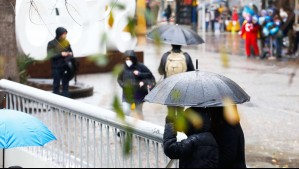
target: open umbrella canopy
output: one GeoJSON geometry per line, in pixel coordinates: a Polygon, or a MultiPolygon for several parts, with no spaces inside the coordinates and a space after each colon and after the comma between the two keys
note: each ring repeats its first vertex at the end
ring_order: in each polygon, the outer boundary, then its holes
{"type": "Polygon", "coordinates": [[[198,45],[206,42],[194,31],[191,29],[177,25],[164,25],[153,29],[152,31],[147,34],[147,38],[151,40],[156,40],[158,39],[162,41],[163,43],[168,44],[180,45],[184,46],[189,45],[198,45]]]}
{"type": "Polygon", "coordinates": [[[236,104],[240,104],[251,100],[248,95],[240,86],[230,79],[221,75],[213,73],[201,71],[193,71],[174,75],[166,79],[159,84],[145,97],[145,101],[169,106],[189,107],[201,107],[205,108],[210,107],[222,107],[225,105],[223,103],[224,99],[230,99],[236,104]]]}
{"type": "Polygon", "coordinates": [[[21,147],[34,146],[43,146],[51,141],[56,140],[56,138],[53,134],[41,121],[34,117],[25,113],[13,110],[8,110],[4,109],[0,111],[0,148],[6,149],[11,148],[21,147]]]}

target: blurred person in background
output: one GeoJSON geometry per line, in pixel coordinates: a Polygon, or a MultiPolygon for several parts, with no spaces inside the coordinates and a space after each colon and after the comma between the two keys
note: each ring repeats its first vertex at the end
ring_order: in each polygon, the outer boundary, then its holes
{"type": "Polygon", "coordinates": [[[288,37],[289,41],[288,51],[287,51],[286,55],[291,55],[293,54],[295,35],[294,37],[295,32],[294,31],[293,26],[295,22],[295,14],[291,8],[287,5],[283,5],[279,12],[279,15],[282,21],[281,29],[283,33],[284,37],[288,37]]]}
{"type": "Polygon", "coordinates": [[[67,39],[67,35],[68,31],[64,28],[60,27],[56,29],[56,35],[55,39],[49,42],[47,48],[47,58],[51,59],[51,63],[53,82],[53,93],[67,97],[69,97],[69,84],[70,78],[69,80],[67,69],[66,71],[67,64],[66,59],[70,57],[73,57],[73,54],[72,49],[70,43],[67,39]],[[60,93],[60,88],[62,82],[62,93],[60,93]]]}
{"type": "Polygon", "coordinates": [[[118,78],[118,82],[123,91],[123,109],[125,114],[128,115],[132,115],[133,112],[137,113],[135,117],[142,120],[144,119],[143,112],[143,105],[144,101],[143,101],[145,97],[152,88],[154,87],[155,83],[155,79],[151,71],[143,64],[139,62],[138,63],[137,57],[134,51],[133,50],[129,50],[124,53],[125,57],[124,70],[119,74],[118,78]]]}

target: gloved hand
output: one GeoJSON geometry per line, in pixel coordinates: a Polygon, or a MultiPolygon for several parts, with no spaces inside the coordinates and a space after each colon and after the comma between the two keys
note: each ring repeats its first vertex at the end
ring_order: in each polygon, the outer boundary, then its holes
{"type": "Polygon", "coordinates": [[[176,122],[174,121],[176,120],[172,117],[168,115],[167,115],[165,119],[165,123],[167,124],[176,122]]]}

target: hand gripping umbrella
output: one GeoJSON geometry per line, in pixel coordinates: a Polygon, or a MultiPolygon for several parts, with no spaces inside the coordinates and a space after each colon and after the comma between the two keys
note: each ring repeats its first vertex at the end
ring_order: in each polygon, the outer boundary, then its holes
{"type": "Polygon", "coordinates": [[[174,75],[166,79],[159,84],[146,96],[144,100],[151,103],[155,103],[169,106],[188,107],[201,107],[205,108],[210,107],[224,107],[223,100],[228,98],[232,100],[234,104],[239,104],[244,103],[250,101],[250,97],[248,95],[240,86],[230,79],[224,76],[218,74],[207,72],[197,70],[197,71],[188,72],[174,75]]]}
{"type": "Polygon", "coordinates": [[[194,31],[191,29],[177,25],[164,25],[155,28],[147,34],[147,38],[151,40],[155,40],[160,39],[163,43],[167,44],[180,45],[184,46],[189,45],[197,45],[205,43],[203,39],[194,31]]]}
{"type": "Polygon", "coordinates": [[[11,110],[2,109],[0,112],[0,148],[4,149],[3,152],[3,164],[4,162],[4,150],[10,148],[22,147],[37,146],[43,146],[49,142],[54,141],[52,140],[57,140],[51,131],[40,121],[36,118],[32,116],[22,112],[11,110]]]}

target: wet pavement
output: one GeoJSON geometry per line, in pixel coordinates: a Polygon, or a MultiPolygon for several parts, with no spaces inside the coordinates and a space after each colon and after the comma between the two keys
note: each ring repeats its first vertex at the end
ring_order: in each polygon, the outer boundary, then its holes
{"type": "MultiPolygon", "coordinates": [[[[199,70],[214,72],[221,74],[233,80],[241,86],[251,97],[251,102],[238,106],[241,117],[241,123],[244,131],[246,142],[246,159],[248,167],[256,168],[281,167],[299,167],[299,81],[299,75],[295,76],[290,84],[290,78],[294,71],[295,67],[294,62],[283,62],[253,59],[246,59],[244,53],[244,49],[238,35],[232,35],[228,34],[216,36],[208,34],[206,45],[182,48],[191,55],[195,64],[195,59],[199,60],[199,70]],[[223,51],[230,50],[226,55],[223,51]]],[[[94,86],[94,96],[78,100],[108,109],[112,109],[113,96],[116,95],[121,99],[121,90],[117,83],[116,78],[109,73],[103,74],[82,75],[78,77],[78,82],[94,86]]],[[[157,71],[162,54],[171,48],[167,45],[157,48],[150,41],[145,44],[141,44],[136,50],[140,51],[144,51],[145,63],[155,75],[157,81],[163,80],[157,71]]],[[[146,103],[144,107],[145,122],[146,121],[163,126],[166,113],[166,107],[159,105],[146,103]]]]}

